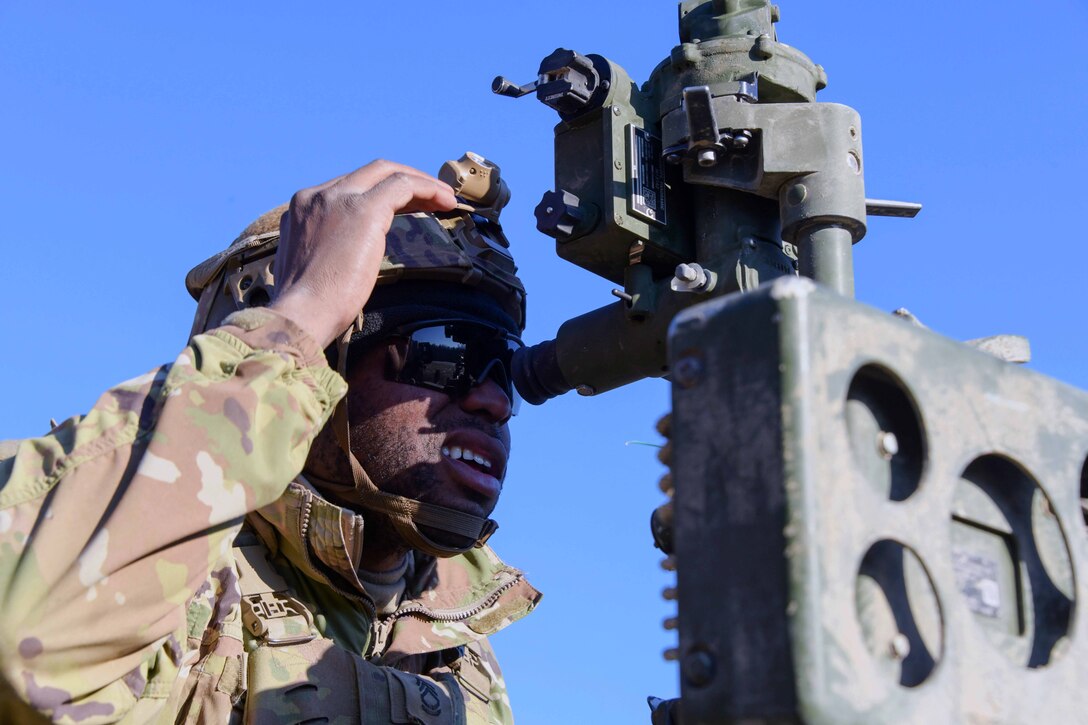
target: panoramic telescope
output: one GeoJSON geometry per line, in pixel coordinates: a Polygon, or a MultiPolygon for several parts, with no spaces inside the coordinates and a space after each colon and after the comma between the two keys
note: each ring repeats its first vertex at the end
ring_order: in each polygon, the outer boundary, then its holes
{"type": "Polygon", "coordinates": [[[497,77],[492,90],[513,98],[532,94],[560,115],[555,131],[555,184],[536,207],[537,228],[555,239],[558,256],[615,283],[615,302],[565,322],[553,339],[523,350],[514,359],[515,384],[524,399],[538,404],[571,390],[593,396],[649,376],[668,376],[674,409],[662,422],[665,502],[651,517],[653,535],[678,583],[664,594],[677,603],[678,646],[665,654],[679,665],[681,698],[650,701],[653,723],[858,722],[1072,722],[1085,720],[1088,703],[1078,684],[1088,681],[1087,547],[1080,500],[1088,485],[1088,394],[1017,365],[1030,357],[1027,341],[1010,335],[958,343],[928,330],[903,309],[891,315],[853,301],[852,247],[865,236],[868,215],[914,217],[920,205],[866,198],[860,117],[852,108],[815,100],[828,81],[824,69],[776,37],[779,9],[765,0],[687,0],[679,4],[679,42],[640,88],[611,59],[560,48],[542,60],[535,80],[523,85],[497,77]]]}

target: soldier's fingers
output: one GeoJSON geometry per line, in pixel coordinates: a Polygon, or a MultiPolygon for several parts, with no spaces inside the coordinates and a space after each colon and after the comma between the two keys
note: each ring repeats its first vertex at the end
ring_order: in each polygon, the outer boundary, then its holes
{"type": "Polygon", "coordinates": [[[343,174],[320,184],[305,188],[296,192],[291,199],[291,208],[307,207],[319,196],[323,196],[332,191],[345,194],[358,194],[365,193],[376,184],[393,174],[402,173],[429,179],[434,178],[417,169],[383,159],[378,159],[351,172],[343,174]]]}
{"type": "Polygon", "coordinates": [[[452,188],[432,177],[400,173],[394,173],[378,182],[367,192],[361,195],[363,201],[378,203],[393,213],[416,211],[445,211],[453,209],[458,204],[452,188]]]}
{"type": "Polygon", "coordinates": [[[436,178],[412,167],[382,159],[378,159],[342,177],[336,184],[337,191],[347,193],[364,193],[383,181],[395,175],[404,175],[437,182],[436,178]]]}

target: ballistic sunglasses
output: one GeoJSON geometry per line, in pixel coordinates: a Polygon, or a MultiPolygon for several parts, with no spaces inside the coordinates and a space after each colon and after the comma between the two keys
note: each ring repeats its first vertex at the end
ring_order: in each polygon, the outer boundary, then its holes
{"type": "Polygon", "coordinates": [[[431,320],[398,327],[392,333],[390,342],[399,352],[390,377],[395,381],[440,391],[455,398],[465,396],[471,388],[490,378],[498,384],[510,401],[512,414],[516,414],[520,406],[520,399],[513,385],[511,362],[514,351],[525,346],[519,338],[502,329],[483,324],[461,320],[431,320]]]}

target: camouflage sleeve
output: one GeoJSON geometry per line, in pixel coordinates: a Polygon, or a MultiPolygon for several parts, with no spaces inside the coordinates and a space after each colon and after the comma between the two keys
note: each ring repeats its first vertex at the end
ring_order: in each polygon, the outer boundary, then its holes
{"type": "Polygon", "coordinates": [[[453,666],[458,685],[462,691],[467,718],[469,724],[514,725],[514,711],[510,710],[510,699],[506,691],[506,681],[495,657],[495,652],[491,647],[491,643],[484,638],[469,643],[465,648],[465,653],[453,666]]]}
{"type": "Polygon", "coordinates": [[[480,666],[486,674],[489,685],[488,712],[490,723],[513,724],[514,719],[504,678],[494,652],[486,638],[475,642],[468,647],[470,658],[473,649],[477,650],[480,666]]]}
{"type": "Polygon", "coordinates": [[[186,604],[209,577],[209,567],[227,551],[244,514],[275,500],[302,467],[313,438],[347,390],[344,381],[326,366],[319,345],[287,319],[268,310],[249,310],[230,316],[222,328],[194,338],[173,363],[104,393],[88,416],[67,421],[45,437],[20,442],[13,457],[0,461],[0,667],[16,693],[57,722],[110,723],[130,714],[144,720],[165,697],[196,656],[186,647],[186,604]],[[140,713],[131,711],[141,695],[140,713]]]}

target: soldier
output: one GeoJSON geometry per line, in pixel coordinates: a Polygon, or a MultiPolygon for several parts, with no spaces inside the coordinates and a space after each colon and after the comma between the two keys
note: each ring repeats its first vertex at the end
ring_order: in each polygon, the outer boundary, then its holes
{"type": "Polygon", "coordinates": [[[259,218],[227,250],[195,268],[185,281],[200,303],[190,344],[173,363],[108,391],[87,416],[69,419],[43,438],[21,441],[0,465],[0,655],[10,691],[0,698],[0,721],[31,717],[25,703],[57,722],[167,721],[184,722],[510,722],[504,684],[485,637],[534,609],[541,595],[483,544],[496,525],[488,519],[500,492],[510,444],[507,426],[514,401],[509,362],[524,324],[524,293],[497,218],[509,195],[494,165],[471,154],[442,168],[442,180],[384,161],[296,194],[290,204],[259,218]]]}

